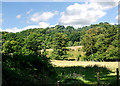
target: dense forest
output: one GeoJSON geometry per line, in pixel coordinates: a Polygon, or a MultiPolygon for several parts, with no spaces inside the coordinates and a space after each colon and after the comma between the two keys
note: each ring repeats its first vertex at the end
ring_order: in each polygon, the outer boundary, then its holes
{"type": "Polygon", "coordinates": [[[112,60],[119,60],[118,55],[118,25],[110,25],[109,23],[105,22],[106,23],[101,23],[83,27],[75,29],[74,27],[70,26],[65,27],[61,25],[57,25],[54,27],[41,28],[29,29],[21,32],[13,33],[6,32],[2,32],[2,41],[3,49],[2,54],[6,55],[10,54],[17,55],[34,55],[36,54],[38,50],[47,49],[53,49],[57,51],[56,53],[59,51],[59,54],[61,50],[61,53],[62,54],[55,58],[60,59],[62,58],[62,55],[65,55],[65,52],[62,52],[66,50],[65,47],[76,46],[83,46],[83,50],[85,53],[85,57],[82,59],[88,60],[92,60],[90,59],[101,61],[107,60],[105,61],[112,60]],[[59,50],[57,49],[62,49],[60,50],[59,50]]]}
{"type": "MultiPolygon", "coordinates": [[[[39,82],[47,83],[52,82],[50,78],[54,77],[51,75],[57,76],[55,72],[54,69],[50,63],[50,59],[63,60],[69,56],[66,52],[67,51],[66,47],[75,46],[83,46],[83,49],[81,49],[85,52],[85,56],[81,57],[84,61],[88,61],[92,60],[97,61],[113,61],[120,60],[119,54],[118,51],[119,47],[118,42],[118,25],[112,25],[106,22],[104,23],[95,24],[88,26],[87,26],[80,28],[75,29],[74,27],[70,26],[65,27],[61,25],[56,25],[55,27],[39,28],[30,29],[15,33],[3,32],[2,33],[2,47],[3,67],[3,86],[6,86],[10,84],[20,86],[24,84],[26,85],[33,84],[33,85],[38,82],[39,82]],[[53,51],[51,55],[51,59],[46,57],[47,53],[46,49],[53,49],[53,51]],[[39,50],[43,50],[42,52],[38,52],[39,50]],[[11,82],[16,80],[16,83],[11,82]],[[46,73],[43,71],[47,71],[46,73]],[[31,82],[35,81],[34,82],[34,83],[31,82]],[[46,79],[47,76],[47,81],[46,79]],[[10,83],[5,83],[8,82],[10,83]]],[[[56,80],[57,77],[52,78],[56,80]]]]}

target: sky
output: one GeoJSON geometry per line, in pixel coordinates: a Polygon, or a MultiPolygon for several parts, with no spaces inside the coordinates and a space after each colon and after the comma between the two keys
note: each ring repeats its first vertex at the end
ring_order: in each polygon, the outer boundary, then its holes
{"type": "Polygon", "coordinates": [[[76,28],[88,25],[95,24],[102,22],[107,22],[113,24],[117,24],[118,20],[118,3],[117,1],[113,2],[93,2],[91,0],[88,2],[2,2],[2,13],[0,11],[0,16],[2,15],[2,18],[0,18],[0,22],[2,22],[2,27],[0,27],[3,31],[14,32],[20,32],[20,31],[32,28],[39,28],[54,27],[54,26],[59,24],[60,25],[68,26],[72,26],[76,28]]]}

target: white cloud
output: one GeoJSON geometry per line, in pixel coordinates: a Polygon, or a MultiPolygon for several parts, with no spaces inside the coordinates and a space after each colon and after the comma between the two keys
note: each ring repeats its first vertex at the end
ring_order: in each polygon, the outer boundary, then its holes
{"type": "Polygon", "coordinates": [[[120,14],[116,16],[115,19],[119,21],[120,21],[120,14]]]}
{"type": "Polygon", "coordinates": [[[102,9],[109,9],[114,7],[118,5],[118,0],[90,0],[91,3],[95,3],[100,6],[101,6],[102,9]]]}
{"type": "Polygon", "coordinates": [[[18,32],[29,29],[38,28],[40,27],[36,25],[31,25],[20,29],[16,27],[12,28],[9,28],[1,31],[13,32],[14,33],[18,32]]]}
{"type": "Polygon", "coordinates": [[[43,12],[42,14],[38,13],[35,13],[31,16],[30,21],[34,22],[38,22],[36,23],[46,21],[50,19],[59,12],[57,11],[53,11],[55,12],[43,12]]]}
{"type": "Polygon", "coordinates": [[[107,10],[114,7],[118,5],[118,0],[109,0],[105,1],[103,0],[103,3],[102,0],[96,0],[98,1],[94,0],[88,0],[88,2],[83,3],[85,4],[74,3],[74,4],[67,7],[65,12],[61,12],[61,17],[59,21],[59,24],[66,25],[72,25],[76,26],[74,25],[81,26],[90,25],[91,23],[95,23],[97,20],[106,15],[105,9],[106,10],[107,10]]]}
{"type": "MultiPolygon", "coordinates": [[[[72,25],[75,29],[83,27],[80,25],[72,25]]],[[[69,25],[64,25],[66,29],[67,26],[71,26],[69,25]]]]}
{"type": "Polygon", "coordinates": [[[109,24],[114,25],[116,24],[112,22],[109,24]]]}
{"type": "Polygon", "coordinates": [[[9,28],[1,31],[13,32],[21,32],[19,31],[21,30],[16,27],[12,28],[9,28]]]}
{"type": "Polygon", "coordinates": [[[44,22],[40,22],[39,25],[30,25],[26,27],[22,28],[21,29],[16,27],[12,28],[9,28],[1,31],[13,32],[14,33],[18,32],[29,29],[40,28],[52,27],[56,25],[55,23],[55,25],[51,25],[48,23],[44,22]]]}
{"type": "Polygon", "coordinates": [[[33,25],[29,26],[28,26],[20,29],[16,27],[12,28],[9,28],[1,31],[13,32],[14,33],[18,32],[29,29],[38,28],[39,28],[39,26],[33,25]]]}
{"type": "Polygon", "coordinates": [[[20,14],[15,17],[18,19],[20,19],[22,15],[20,14]]]}
{"type": "Polygon", "coordinates": [[[0,33],[2,31],[1,27],[0,29],[0,33]]]}
{"type": "Polygon", "coordinates": [[[30,10],[26,12],[26,15],[29,15],[33,10],[34,9],[30,9],[30,10]]]}
{"type": "Polygon", "coordinates": [[[95,3],[90,3],[80,4],[76,3],[73,5],[71,5],[67,7],[65,12],[62,12],[61,17],[59,23],[59,24],[68,25],[88,25],[95,22],[100,18],[104,16],[104,15],[107,13],[103,11],[101,6],[95,3]]]}
{"type": "Polygon", "coordinates": [[[118,5],[118,2],[115,0],[110,1],[112,2],[95,2],[99,5],[104,9],[109,9],[114,7],[118,5]]]}
{"type": "Polygon", "coordinates": [[[41,28],[45,28],[50,26],[50,24],[44,22],[40,22],[39,25],[41,28]]]}
{"type": "Polygon", "coordinates": [[[114,18],[117,20],[118,20],[118,15],[114,18]]]}

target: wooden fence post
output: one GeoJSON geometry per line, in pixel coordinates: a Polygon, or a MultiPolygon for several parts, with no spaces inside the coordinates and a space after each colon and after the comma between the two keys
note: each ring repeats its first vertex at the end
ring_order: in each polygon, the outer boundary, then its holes
{"type": "Polygon", "coordinates": [[[100,83],[99,72],[97,74],[97,86],[100,86],[100,83]]]}
{"type": "Polygon", "coordinates": [[[116,68],[117,76],[117,86],[119,86],[119,70],[120,69],[116,68]]]}
{"type": "Polygon", "coordinates": [[[57,86],[60,86],[60,81],[57,81],[57,86]]]}

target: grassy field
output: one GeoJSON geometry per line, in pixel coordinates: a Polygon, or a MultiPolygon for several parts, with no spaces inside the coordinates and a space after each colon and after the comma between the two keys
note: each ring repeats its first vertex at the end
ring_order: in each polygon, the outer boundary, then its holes
{"type": "MultiPolygon", "coordinates": [[[[67,51],[67,54],[70,56],[66,59],[76,59],[77,56],[81,54],[83,56],[84,56],[84,52],[82,50],[82,46],[74,46],[70,47],[66,47],[66,48],[71,50],[67,51]]],[[[48,56],[48,59],[51,54],[53,50],[54,49],[46,49],[46,50],[48,53],[47,58],[48,56]]]]}
{"type": "MultiPolygon", "coordinates": [[[[52,65],[54,66],[55,70],[58,75],[58,80],[61,82],[62,86],[66,86],[66,84],[70,86],[72,85],[75,86],[87,86],[92,85],[96,86],[97,84],[97,74],[99,71],[100,75],[100,82],[101,86],[116,86],[116,68],[118,68],[118,64],[120,68],[120,63],[116,62],[102,62],[86,61],[76,61],[76,60],[77,56],[79,55],[84,56],[85,52],[82,51],[82,46],[74,46],[72,47],[65,47],[70,50],[67,51],[67,54],[70,56],[66,59],[70,60],[68,59],[74,59],[75,61],[59,60],[51,60],[52,65]],[[76,84],[78,85],[75,85],[76,84]]],[[[53,49],[47,49],[48,53],[47,57],[49,58],[50,54],[52,53],[53,49]]]]}
{"type": "Polygon", "coordinates": [[[97,82],[97,72],[101,73],[100,74],[100,84],[104,85],[105,86],[109,86],[111,84],[114,86],[115,86],[116,80],[116,68],[118,68],[118,62],[92,62],[76,61],[65,61],[55,60],[51,60],[51,62],[55,68],[56,71],[58,75],[58,78],[61,83],[72,84],[76,84],[76,83],[80,86],[81,86],[82,83],[83,86],[90,85],[94,85],[96,86],[97,82]]]}

